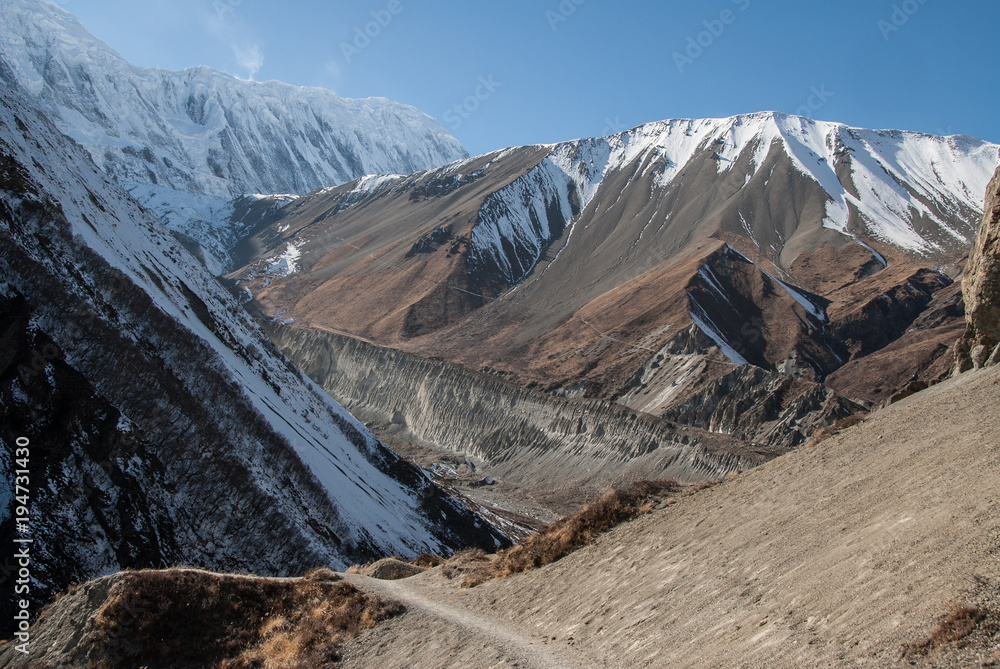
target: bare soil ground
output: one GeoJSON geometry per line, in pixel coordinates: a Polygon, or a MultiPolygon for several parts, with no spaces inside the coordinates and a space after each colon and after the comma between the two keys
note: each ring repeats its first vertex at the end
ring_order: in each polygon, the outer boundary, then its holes
{"type": "MultiPolygon", "coordinates": [[[[886,408],[848,430],[813,447],[797,451],[611,531],[591,545],[541,569],[468,590],[442,576],[440,567],[392,584],[394,598],[407,604],[409,612],[346,644],[344,666],[421,667],[569,666],[588,667],[792,667],[995,666],[1000,663],[1000,432],[1000,368],[962,375],[886,408]],[[927,656],[906,650],[926,640],[953,603],[975,606],[988,614],[969,637],[930,650],[927,656]]],[[[359,588],[383,587],[354,576],[359,588]]]]}

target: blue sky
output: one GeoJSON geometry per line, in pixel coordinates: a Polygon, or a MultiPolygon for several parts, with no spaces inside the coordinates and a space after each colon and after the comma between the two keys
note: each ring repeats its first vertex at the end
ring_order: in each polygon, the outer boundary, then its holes
{"type": "Polygon", "coordinates": [[[1000,4],[992,0],[738,0],[678,1],[540,0],[470,1],[385,0],[345,2],[335,0],[65,0],[59,3],[78,16],[91,31],[136,64],[176,69],[204,64],[242,77],[329,88],[346,97],[382,96],[410,104],[437,118],[474,154],[507,146],[601,135],[665,118],[718,117],[766,109],[865,127],[909,129],[939,134],[969,134],[1000,143],[1000,90],[995,73],[1000,4]]]}

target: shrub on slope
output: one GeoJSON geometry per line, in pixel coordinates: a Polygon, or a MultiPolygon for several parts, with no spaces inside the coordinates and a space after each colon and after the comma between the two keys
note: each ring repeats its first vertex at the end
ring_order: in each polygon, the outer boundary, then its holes
{"type": "Polygon", "coordinates": [[[112,669],[129,667],[243,669],[262,667],[324,667],[338,660],[338,648],[346,640],[403,611],[403,606],[361,592],[326,569],[314,570],[301,579],[278,579],[224,575],[189,569],[125,572],[112,589],[96,617],[96,630],[91,658],[97,667],[112,669]]]}
{"type": "Polygon", "coordinates": [[[473,587],[487,581],[503,578],[551,563],[594,541],[597,536],[652,509],[656,502],[668,494],[680,490],[679,483],[668,481],[639,481],[626,488],[609,492],[577,513],[558,520],[514,547],[499,552],[495,559],[475,559],[476,555],[469,553],[456,555],[448,566],[454,567],[446,573],[452,573],[458,564],[468,565],[463,585],[473,587]]]}

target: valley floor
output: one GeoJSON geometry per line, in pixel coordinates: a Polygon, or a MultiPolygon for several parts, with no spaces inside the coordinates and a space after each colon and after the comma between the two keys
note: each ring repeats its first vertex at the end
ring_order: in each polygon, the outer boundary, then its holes
{"type": "Polygon", "coordinates": [[[435,569],[404,581],[380,582],[353,575],[354,583],[405,602],[409,612],[357,638],[345,647],[344,666],[415,667],[774,667],[993,666],[1000,662],[1000,633],[995,629],[1000,608],[1000,368],[964,374],[880,411],[855,427],[812,448],[802,449],[613,530],[591,545],[551,565],[520,576],[465,590],[435,569]],[[974,605],[993,612],[968,639],[923,656],[904,649],[926,638],[953,602],[974,605]]]}

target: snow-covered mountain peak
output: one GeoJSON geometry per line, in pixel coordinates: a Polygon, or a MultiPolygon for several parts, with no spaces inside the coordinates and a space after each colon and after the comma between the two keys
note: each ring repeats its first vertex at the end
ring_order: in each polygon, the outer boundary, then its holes
{"type": "Polygon", "coordinates": [[[221,239],[212,238],[211,229],[226,222],[212,217],[224,210],[227,201],[252,193],[306,193],[322,187],[340,185],[367,174],[412,173],[468,157],[461,144],[431,117],[410,106],[380,98],[346,99],[326,89],[299,87],[277,81],[251,82],[202,66],[175,71],[134,66],[89,32],[74,16],[47,0],[6,0],[0,8],[0,56],[8,63],[14,80],[36,97],[35,104],[46,111],[60,130],[84,146],[98,166],[156,212],[173,230],[192,236],[223,262],[227,249],[221,239]]]}
{"type": "Polygon", "coordinates": [[[249,193],[306,192],[322,187],[341,184],[368,173],[408,173],[444,164],[467,155],[458,142],[433,119],[413,108],[381,98],[345,99],[326,89],[299,87],[276,81],[250,82],[202,66],[176,71],[132,66],[105,43],[92,36],[76,18],[48,0],[8,0],[0,11],[0,32],[3,36],[2,52],[18,82],[50,106],[61,129],[86,147],[98,165],[128,186],[136,182],[229,199],[249,193]]]}
{"type": "Polygon", "coordinates": [[[34,95],[41,95],[47,83],[46,76],[37,66],[39,60],[51,54],[61,54],[59,65],[74,68],[87,61],[94,66],[124,63],[124,59],[108,45],[90,34],[78,19],[58,5],[48,0],[7,0],[0,7],[0,34],[3,40],[3,53],[21,85],[34,95]]]}
{"type": "Polygon", "coordinates": [[[799,173],[821,186],[830,198],[825,225],[852,236],[847,230],[852,211],[858,211],[873,238],[916,253],[926,254],[944,250],[942,244],[917,231],[914,222],[920,219],[936,227],[943,236],[967,244],[968,230],[958,230],[947,220],[981,210],[983,192],[998,162],[998,146],[969,136],[939,136],[901,130],[871,130],[774,112],[759,112],[724,118],[667,120],[650,123],[606,137],[576,140],[551,146],[549,161],[573,180],[585,207],[609,174],[644,165],[639,177],[653,171],[656,186],[665,190],[697,159],[709,154],[721,176],[741,165],[749,165],[742,176],[748,184],[761,170],[774,150],[784,154],[799,173]]]}

